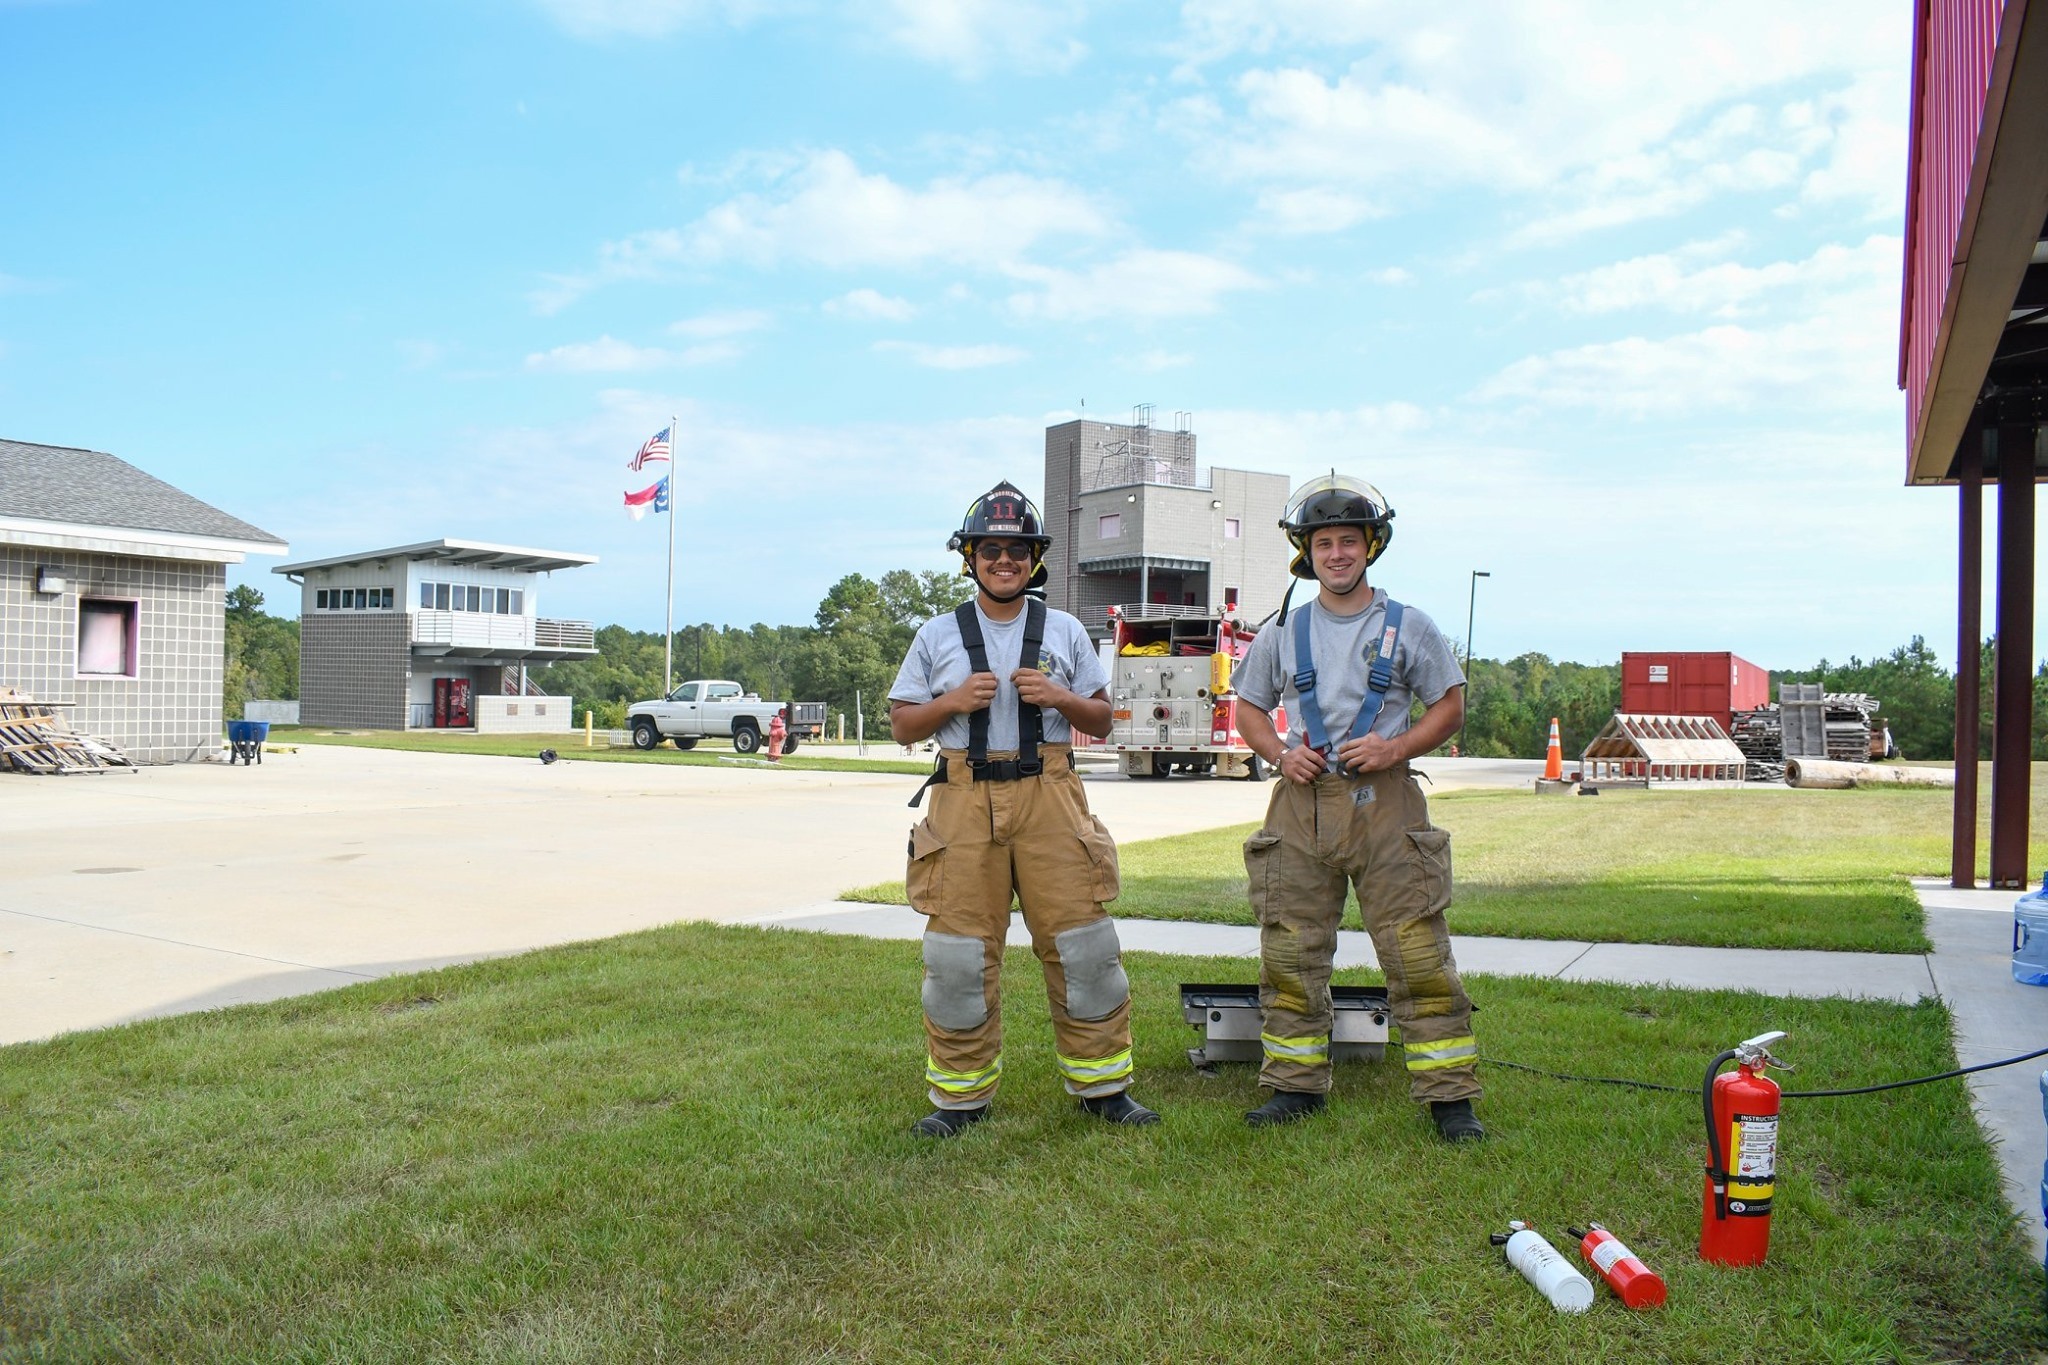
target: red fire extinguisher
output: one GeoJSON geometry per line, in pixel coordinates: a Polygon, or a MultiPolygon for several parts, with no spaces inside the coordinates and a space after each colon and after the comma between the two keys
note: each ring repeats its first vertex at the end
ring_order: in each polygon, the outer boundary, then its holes
{"type": "Polygon", "coordinates": [[[1787,1035],[1781,1030],[1756,1036],[1717,1056],[1707,1070],[1702,1089],[1703,1112],[1707,1128],[1708,1152],[1699,1256],[1707,1262],[1728,1265],[1760,1265],[1766,1257],[1775,1184],[1780,1088],[1763,1073],[1766,1067],[1784,1067],[1768,1053],[1769,1045],[1787,1035]],[[1737,1062],[1736,1072],[1720,1075],[1720,1068],[1731,1059],[1737,1062]]]}
{"type": "Polygon", "coordinates": [[[1654,1307],[1666,1303],[1667,1289],[1662,1279],[1613,1234],[1597,1222],[1591,1222],[1585,1230],[1575,1227],[1568,1229],[1569,1236],[1579,1240],[1581,1253],[1628,1308],[1635,1309],[1654,1307]]]}

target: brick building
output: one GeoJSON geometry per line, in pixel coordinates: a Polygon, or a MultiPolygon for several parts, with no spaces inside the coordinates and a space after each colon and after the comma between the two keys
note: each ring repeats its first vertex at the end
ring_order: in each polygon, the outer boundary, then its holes
{"type": "Polygon", "coordinates": [[[287,554],[285,542],[104,452],[0,440],[0,684],[65,707],[73,728],[110,741],[144,764],[189,761],[216,755],[221,748],[226,566],[253,554],[287,554]]]}

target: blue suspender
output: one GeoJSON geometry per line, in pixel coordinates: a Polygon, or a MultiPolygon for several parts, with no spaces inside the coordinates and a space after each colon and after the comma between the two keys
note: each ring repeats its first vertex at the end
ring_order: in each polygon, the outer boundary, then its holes
{"type": "MultiPolygon", "coordinates": [[[[1369,666],[1367,692],[1347,736],[1347,741],[1367,735],[1382,709],[1392,680],[1393,659],[1404,612],[1403,604],[1387,599],[1385,621],[1369,666]]],[[[1310,745],[1329,755],[1331,751],[1327,728],[1316,694],[1317,677],[1314,665],[1310,623],[1311,611],[1304,609],[1296,614],[1294,683],[1310,745]]]]}

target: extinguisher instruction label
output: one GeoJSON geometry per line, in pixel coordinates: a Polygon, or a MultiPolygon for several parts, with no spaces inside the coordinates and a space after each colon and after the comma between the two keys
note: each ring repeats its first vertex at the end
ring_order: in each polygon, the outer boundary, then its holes
{"type": "Polygon", "coordinates": [[[1732,1116],[1729,1150],[1729,1213],[1743,1216],[1769,1216],[1774,1191],[1775,1155],[1779,1120],[1777,1115],[1748,1115],[1739,1113],[1732,1116]]]}
{"type": "Polygon", "coordinates": [[[1632,1254],[1626,1246],[1617,1239],[1610,1239],[1595,1246],[1590,1253],[1590,1258],[1599,1270],[1604,1274],[1612,1271],[1614,1265],[1632,1254]]]}

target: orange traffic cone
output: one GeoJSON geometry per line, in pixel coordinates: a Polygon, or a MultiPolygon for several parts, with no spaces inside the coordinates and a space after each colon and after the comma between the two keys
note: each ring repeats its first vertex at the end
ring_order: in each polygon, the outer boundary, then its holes
{"type": "Polygon", "coordinates": [[[1551,718],[1544,780],[1557,781],[1562,780],[1562,757],[1558,718],[1551,718]]]}

